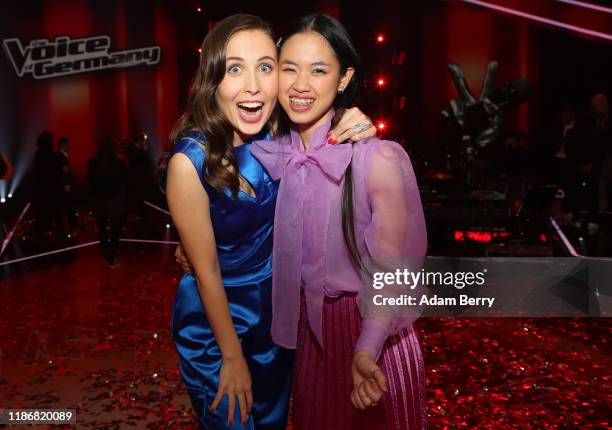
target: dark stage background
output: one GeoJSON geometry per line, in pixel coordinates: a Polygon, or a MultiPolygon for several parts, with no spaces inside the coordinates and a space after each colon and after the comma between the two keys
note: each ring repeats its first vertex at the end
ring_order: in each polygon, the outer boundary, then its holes
{"type": "MultiPolygon", "coordinates": [[[[196,68],[201,41],[215,21],[236,12],[252,13],[268,19],[279,33],[291,20],[309,12],[324,12],[339,18],[347,27],[361,53],[366,73],[366,88],[357,105],[374,120],[382,137],[400,142],[410,154],[420,186],[428,225],[429,256],[505,256],[612,255],[612,213],[595,213],[587,204],[568,215],[543,178],[553,171],[551,161],[560,103],[572,102],[580,120],[586,117],[593,94],[612,95],[612,5],[608,1],[569,2],[554,0],[381,0],[367,3],[339,0],[280,2],[184,0],[25,0],[0,2],[0,40],[18,38],[23,45],[40,38],[110,36],[112,51],[160,46],[160,63],[38,80],[17,75],[5,52],[0,52],[0,152],[14,163],[13,177],[0,183],[0,407],[76,407],[80,428],[194,428],[194,416],[180,376],[170,329],[172,302],[181,271],[173,257],[177,236],[161,195],[152,181],[123,220],[117,263],[103,260],[98,244],[100,229],[88,204],[87,165],[102,137],[111,135],[125,151],[126,143],[142,130],[149,134],[149,162],[152,169],[169,146],[169,132],[184,106],[190,81],[196,68]],[[457,94],[447,66],[453,61],[460,65],[473,94],[479,94],[489,60],[500,63],[495,86],[525,76],[534,88],[531,98],[503,114],[504,125],[499,139],[481,152],[488,160],[476,164],[444,122],[440,113],[457,94]],[[76,227],[71,231],[49,228],[37,232],[32,200],[32,167],[38,134],[46,130],[70,138],[69,158],[74,176],[76,227]],[[503,151],[508,136],[525,143],[515,160],[503,151]]],[[[431,429],[609,428],[610,368],[609,321],[604,318],[421,318],[417,323],[426,365],[428,417],[431,429]]],[[[579,193],[589,199],[586,185],[579,193]]]]}
{"type": "MultiPolygon", "coordinates": [[[[83,190],[87,160],[94,154],[97,140],[106,134],[121,140],[140,130],[148,131],[152,144],[151,156],[156,159],[167,146],[169,131],[184,103],[189,82],[197,63],[197,48],[212,22],[237,11],[254,13],[270,20],[279,31],[291,20],[305,13],[319,11],[339,17],[355,39],[367,70],[367,87],[359,104],[372,118],[386,120],[385,136],[400,141],[420,156],[433,158],[445,149],[440,143],[440,111],[456,93],[446,66],[452,61],[460,64],[473,91],[479,93],[488,60],[499,61],[498,85],[520,76],[526,76],[535,86],[535,95],[526,103],[505,115],[506,130],[535,136],[545,123],[552,120],[559,100],[573,99],[585,108],[589,96],[597,92],[611,93],[612,49],[609,42],[456,1],[413,1],[383,0],[363,8],[350,1],[277,2],[118,1],[87,1],[27,0],[19,2],[2,2],[0,17],[0,38],[17,37],[24,43],[37,38],[54,38],[60,35],[75,37],[106,35],[111,37],[113,50],[157,45],[161,47],[161,61],[157,65],[95,72],[38,81],[28,77],[19,78],[5,55],[0,55],[0,150],[11,158],[16,166],[13,182],[2,186],[14,189],[22,184],[34,152],[36,136],[47,129],[56,137],[67,136],[73,141],[71,159],[78,189],[83,190]],[[379,88],[375,81],[381,77],[386,80],[384,88],[379,88]],[[374,38],[383,33],[386,41],[380,45],[374,38]]],[[[612,28],[612,15],[574,8],[555,1],[545,1],[533,12],[596,29],[612,28]]],[[[502,5],[510,4],[518,10],[534,9],[531,1],[497,2],[502,5]]]]}

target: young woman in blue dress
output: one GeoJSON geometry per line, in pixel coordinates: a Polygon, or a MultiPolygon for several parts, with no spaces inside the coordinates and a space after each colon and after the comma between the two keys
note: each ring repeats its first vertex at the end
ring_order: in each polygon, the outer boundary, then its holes
{"type": "MultiPolygon", "coordinates": [[[[172,327],[174,340],[179,356],[181,374],[203,429],[285,429],[288,409],[292,358],[289,352],[273,343],[270,332],[271,318],[272,230],[278,182],[272,180],[250,151],[251,141],[267,138],[273,129],[278,89],[277,50],[269,25],[257,16],[233,15],[217,23],[202,43],[200,62],[190,92],[187,108],[177,124],[172,136],[174,143],[167,171],[166,188],[168,204],[185,253],[193,268],[183,276],[178,287],[173,310],[172,327]]],[[[330,135],[330,144],[350,138],[358,139],[375,134],[369,119],[356,108],[348,111],[330,135]]]]}

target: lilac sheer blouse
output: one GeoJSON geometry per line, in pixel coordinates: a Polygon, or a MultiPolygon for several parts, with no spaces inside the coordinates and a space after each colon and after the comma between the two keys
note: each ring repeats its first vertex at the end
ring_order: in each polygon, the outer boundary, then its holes
{"type": "MultiPolygon", "coordinates": [[[[361,274],[353,265],[343,238],[341,212],[341,205],[345,170],[351,163],[353,171],[355,230],[358,248],[361,256],[386,257],[423,257],[426,251],[426,228],[417,184],[409,157],[400,145],[394,142],[370,139],[352,144],[328,145],[325,136],[331,125],[331,114],[327,122],[315,131],[309,150],[304,150],[299,134],[293,129],[289,135],[270,141],[254,142],[251,149],[253,155],[259,159],[273,179],[281,179],[274,220],[273,265],[273,305],[272,338],[278,345],[295,349],[300,311],[300,288],[304,289],[309,325],[321,345],[322,335],[322,308],[324,296],[336,296],[346,293],[359,293],[362,287],[361,274]]],[[[368,351],[374,359],[378,358],[387,337],[412,324],[412,319],[363,317],[360,335],[355,350],[368,351]]]]}

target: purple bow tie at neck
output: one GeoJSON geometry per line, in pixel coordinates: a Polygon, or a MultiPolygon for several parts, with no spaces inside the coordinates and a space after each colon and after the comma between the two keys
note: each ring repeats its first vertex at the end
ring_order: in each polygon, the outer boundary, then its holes
{"type": "MultiPolygon", "coordinates": [[[[295,348],[296,344],[300,311],[300,294],[302,274],[304,219],[304,196],[305,187],[315,191],[316,199],[308,205],[319,218],[313,221],[327,224],[330,204],[329,183],[340,184],[345,172],[351,161],[353,149],[351,144],[329,145],[326,141],[326,134],[332,118],[326,124],[315,131],[308,150],[304,150],[298,132],[292,129],[291,138],[285,137],[271,141],[259,141],[254,143],[251,149],[253,155],[258,158],[273,179],[281,179],[277,200],[274,225],[273,260],[273,291],[272,296],[273,312],[272,337],[277,344],[289,348],[295,348]],[[323,173],[312,172],[308,169],[316,169],[323,173]]],[[[316,337],[321,344],[322,332],[321,318],[324,295],[322,283],[305,291],[308,307],[309,321],[316,337]]]]}
{"type": "Polygon", "coordinates": [[[311,146],[308,150],[304,150],[297,132],[292,131],[291,138],[284,136],[278,139],[270,141],[257,141],[252,144],[251,152],[261,163],[265,167],[272,179],[277,180],[287,175],[287,170],[289,166],[296,170],[308,163],[316,164],[328,177],[336,183],[340,182],[350,162],[352,155],[352,146],[348,144],[336,145],[332,146],[327,144],[311,146]]]}
{"type": "Polygon", "coordinates": [[[303,165],[310,164],[317,165],[324,174],[331,180],[337,184],[341,181],[348,166],[351,160],[352,154],[352,146],[348,144],[336,147],[329,145],[324,146],[317,149],[310,149],[306,151],[302,151],[292,148],[289,158],[286,164],[287,168],[292,168],[298,171],[303,165]]]}

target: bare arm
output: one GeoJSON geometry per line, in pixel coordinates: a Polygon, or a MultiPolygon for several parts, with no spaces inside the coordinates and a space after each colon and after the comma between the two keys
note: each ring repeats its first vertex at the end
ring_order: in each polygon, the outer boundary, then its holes
{"type": "MultiPolygon", "coordinates": [[[[209,199],[190,160],[183,154],[178,153],[173,156],[168,166],[167,185],[167,199],[171,214],[179,234],[184,249],[193,267],[197,285],[210,326],[221,351],[223,359],[223,366],[221,370],[220,385],[213,407],[214,409],[224,395],[228,393],[230,409],[229,421],[233,420],[234,396],[238,397],[241,412],[246,412],[252,402],[250,375],[243,356],[240,342],[235,330],[221,276],[209,208],[209,199]],[[224,367],[231,366],[231,372],[224,377],[224,367]]],[[[243,413],[244,422],[247,414],[243,413]]]]}
{"type": "Polygon", "coordinates": [[[170,162],[168,171],[167,188],[168,204],[175,224],[179,233],[183,247],[193,266],[199,290],[211,327],[224,358],[233,358],[242,354],[240,343],[231,318],[226,294],[223,285],[217,255],[214,235],[210,216],[208,195],[203,189],[196,172],[188,158],[182,154],[176,154],[170,162]]]}

